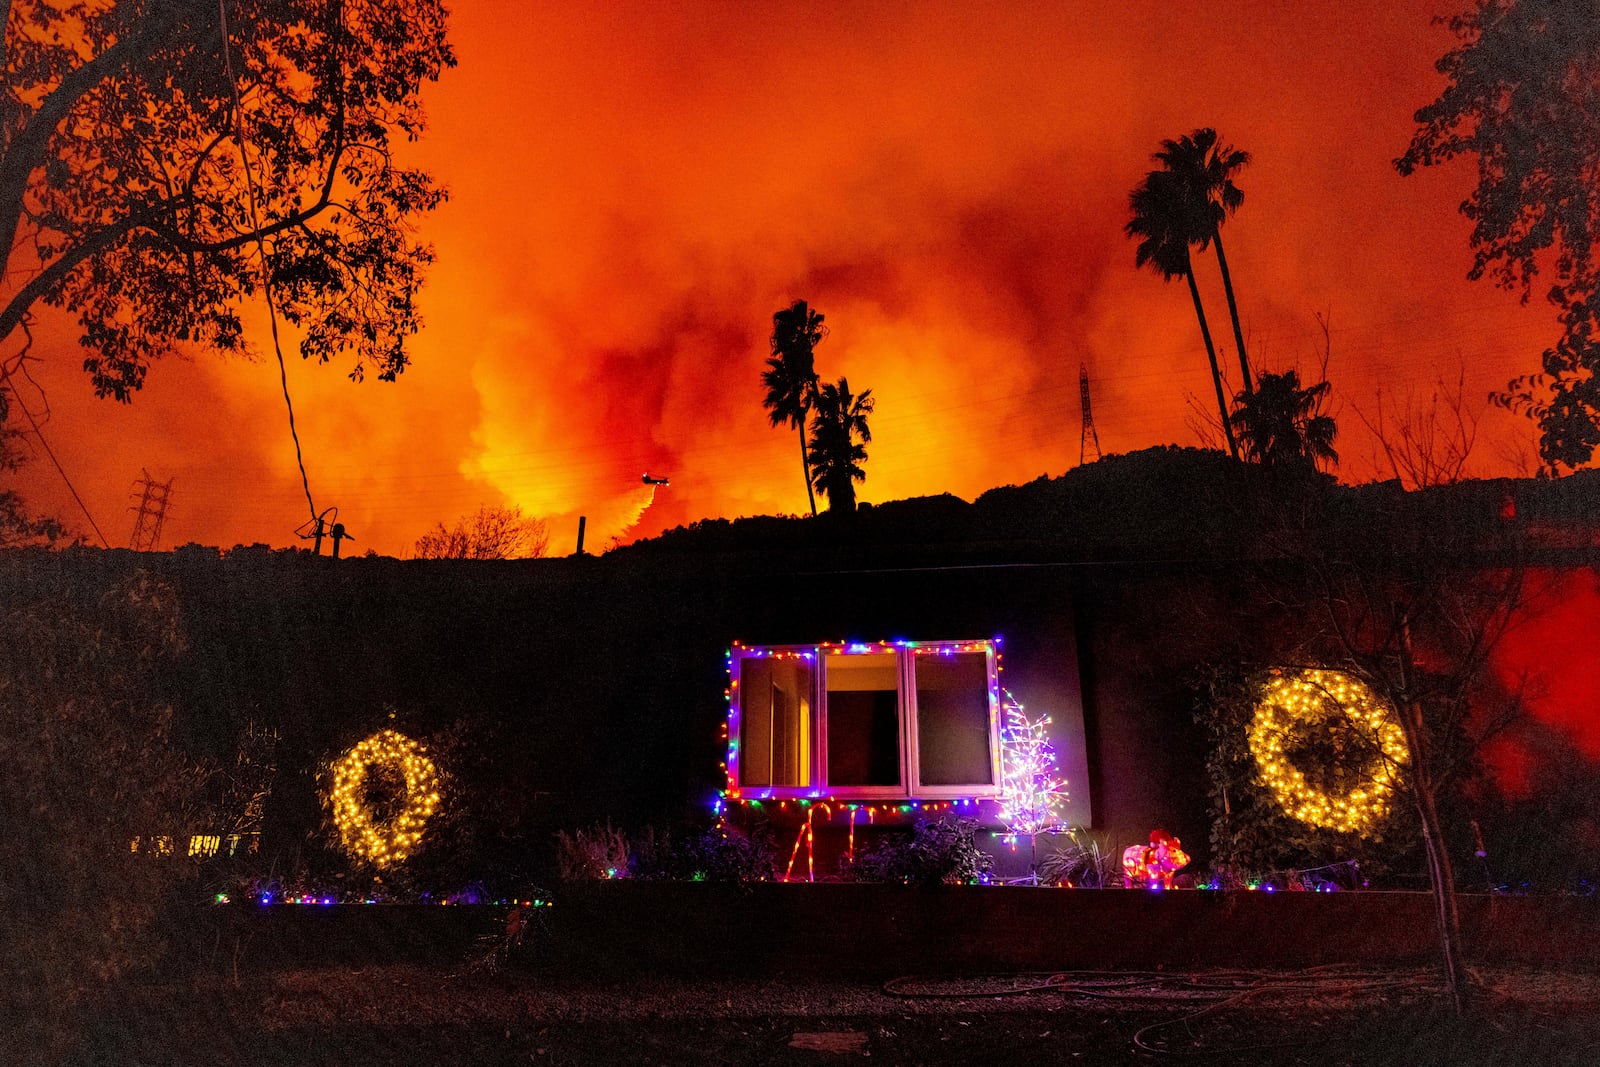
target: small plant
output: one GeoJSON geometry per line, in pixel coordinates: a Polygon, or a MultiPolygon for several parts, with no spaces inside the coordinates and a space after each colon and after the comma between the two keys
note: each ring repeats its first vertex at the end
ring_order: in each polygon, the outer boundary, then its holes
{"type": "Polygon", "coordinates": [[[544,911],[553,905],[547,892],[537,889],[528,890],[528,898],[514,900],[507,912],[505,930],[500,933],[479,936],[477,951],[468,959],[467,970],[496,974],[509,963],[525,955],[536,953],[548,934],[544,911]]]}
{"type": "Polygon", "coordinates": [[[1109,847],[1108,841],[1099,840],[1086,831],[1073,830],[1067,834],[1065,844],[1048,852],[1038,865],[1038,884],[1082,888],[1104,888],[1121,884],[1117,851],[1109,847]]]}
{"type": "Polygon", "coordinates": [[[764,825],[746,833],[728,826],[714,827],[685,842],[674,852],[679,877],[694,881],[745,883],[774,880],[778,857],[764,825]]]}
{"type": "Polygon", "coordinates": [[[622,830],[613,828],[608,821],[604,826],[597,824],[588,830],[578,829],[570,835],[563,831],[557,833],[556,854],[558,877],[565,882],[608,880],[630,877],[630,854],[627,840],[622,830]]]}
{"type": "Polygon", "coordinates": [[[637,878],[683,881],[747,883],[774,879],[777,857],[769,829],[763,821],[743,830],[723,822],[676,837],[664,828],[648,827],[634,837],[632,843],[632,875],[637,878]]]}
{"type": "Polygon", "coordinates": [[[976,820],[948,818],[937,820],[918,819],[909,837],[902,835],[887,839],[857,857],[842,872],[847,879],[868,882],[889,882],[924,885],[939,884],[970,884],[982,881],[990,870],[993,859],[976,847],[976,820]]]}

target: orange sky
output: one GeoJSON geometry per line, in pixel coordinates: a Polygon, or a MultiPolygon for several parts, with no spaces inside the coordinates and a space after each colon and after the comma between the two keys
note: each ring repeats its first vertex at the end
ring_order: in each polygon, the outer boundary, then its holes
{"type": "MultiPolygon", "coordinates": [[[[816,355],[824,379],[843,375],[878,398],[864,501],[952,491],[962,497],[1070,468],[1079,454],[1078,365],[1089,365],[1103,450],[1197,443],[1186,397],[1211,405],[1209,374],[1185,287],[1134,270],[1124,205],[1160,141],[1208,124],[1255,158],[1239,179],[1247,201],[1224,231],[1255,366],[1317,368],[1317,311],[1331,313],[1342,478],[1372,478],[1371,442],[1351,408],[1374,409],[1376,390],[1426,393],[1464,366],[1471,399],[1529,370],[1556,332],[1550,309],[1464,278],[1471,259],[1457,206],[1473,177],[1467,164],[1402,180],[1389,163],[1407,145],[1413,111],[1436,94],[1448,2],[1243,3],[1051,5],[818,4],[529,4],[457,0],[452,33],[461,64],[429,93],[432,128],[414,155],[451,187],[452,201],[425,224],[439,257],[421,300],[428,322],[399,383],[348,383],[341,368],[292,364],[289,378],[317,506],[337,505],[359,551],[404,555],[425,528],[490,503],[514,503],[552,522],[552,551],[571,551],[578,513],[589,515],[589,547],[707,517],[804,511],[795,433],[768,428],[759,382],[772,312],[797,297],[813,302],[832,330],[816,355]],[[645,470],[673,481],[653,496],[639,481],[645,470]]],[[[175,485],[162,544],[288,543],[306,515],[273,362],[224,361],[204,351],[158,363],[133,406],[92,399],[67,322],[44,317],[36,346],[52,412],[45,434],[112,545],[128,542],[130,493],[142,467],[175,485]]],[[[1530,424],[1493,410],[1484,417],[1473,473],[1510,474],[1533,449],[1530,424]]],[[[51,465],[40,456],[21,475],[31,501],[88,531],[51,465]]],[[[1214,334],[1229,334],[1213,259],[1199,265],[1214,334]]]]}

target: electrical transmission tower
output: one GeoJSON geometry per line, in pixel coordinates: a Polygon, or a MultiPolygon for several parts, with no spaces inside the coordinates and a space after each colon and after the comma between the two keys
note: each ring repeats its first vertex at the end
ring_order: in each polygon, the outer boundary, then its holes
{"type": "Polygon", "coordinates": [[[163,484],[153,480],[147,470],[142,470],[143,477],[135,482],[135,489],[139,491],[139,503],[129,509],[137,512],[130,543],[131,548],[138,551],[153,551],[157,550],[171,490],[172,479],[163,484]]]}
{"type": "Polygon", "coordinates": [[[1095,451],[1095,460],[1101,459],[1101,448],[1092,414],[1089,379],[1086,364],[1080,364],[1080,397],[1082,417],[1082,434],[1080,442],[1080,465],[1084,464],[1088,443],[1092,438],[1095,451]]]}

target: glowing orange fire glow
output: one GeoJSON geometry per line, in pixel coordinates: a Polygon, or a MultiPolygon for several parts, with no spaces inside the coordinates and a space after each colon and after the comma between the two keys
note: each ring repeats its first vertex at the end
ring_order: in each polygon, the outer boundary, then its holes
{"type": "MultiPolygon", "coordinates": [[[[462,61],[430,95],[432,127],[413,155],[451,187],[452,201],[426,224],[440,257],[422,297],[428,324],[400,383],[350,385],[336,367],[289,368],[317,506],[337,505],[357,551],[404,555],[421,532],[489,503],[513,503],[552,522],[551,551],[570,552],[581,513],[593,548],[704,517],[804,511],[795,433],[768,427],[759,381],[773,310],[804,297],[828,316],[818,369],[878,398],[864,501],[949,491],[966,497],[1078,462],[1078,365],[1090,368],[1098,434],[1106,452],[1195,440],[1187,396],[1209,406],[1209,377],[1186,291],[1134,269],[1125,202],[1161,140],[1208,124],[1255,157],[1238,179],[1248,198],[1224,234],[1257,367],[1315,372],[1322,342],[1313,313],[1330,312],[1343,477],[1360,481],[1379,473],[1355,411],[1465,369],[1469,401],[1529,370],[1555,332],[1548,308],[1466,280],[1468,224],[1455,213],[1472,177],[1465,166],[1401,179],[1390,166],[1440,82],[1432,64],[1451,39],[1431,18],[1452,8],[1440,0],[1366,0],[1308,7],[1247,0],[1198,8],[1146,0],[1120,5],[523,4],[480,0],[455,5],[452,34],[462,61]],[[641,485],[642,471],[671,478],[667,488],[641,485]]],[[[289,543],[305,515],[273,364],[225,363],[204,352],[162,363],[129,409],[91,399],[70,323],[46,316],[35,335],[53,416],[45,432],[113,545],[127,542],[129,489],[142,468],[175,481],[163,544],[289,543]]],[[[1516,448],[1532,449],[1529,425],[1496,411],[1485,416],[1475,473],[1514,473],[1516,448]]],[[[31,501],[86,529],[54,471],[40,459],[21,475],[31,501]]],[[[1198,261],[1214,335],[1231,334],[1213,260],[1198,261]]]]}

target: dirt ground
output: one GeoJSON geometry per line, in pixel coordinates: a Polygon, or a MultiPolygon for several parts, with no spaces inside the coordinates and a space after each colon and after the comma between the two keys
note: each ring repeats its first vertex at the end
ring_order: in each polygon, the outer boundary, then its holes
{"type": "Polygon", "coordinates": [[[32,1027],[12,1028],[0,1061],[18,1063],[223,1065],[528,1064],[968,1064],[1023,1061],[1040,1064],[1197,1062],[1272,1065],[1404,1064],[1592,1065],[1600,1062],[1600,974],[1479,968],[1480,994],[1465,1021],[1448,1011],[1428,971],[1215,972],[911,977],[887,985],[809,980],[579,980],[508,967],[495,973],[456,966],[301,971],[134,986],[80,1018],[70,1041],[48,1056],[32,1027]]]}

